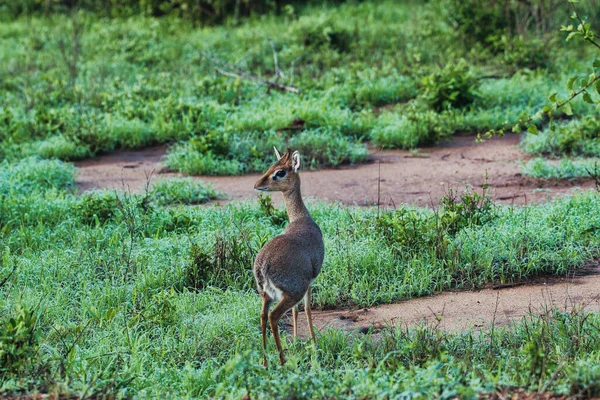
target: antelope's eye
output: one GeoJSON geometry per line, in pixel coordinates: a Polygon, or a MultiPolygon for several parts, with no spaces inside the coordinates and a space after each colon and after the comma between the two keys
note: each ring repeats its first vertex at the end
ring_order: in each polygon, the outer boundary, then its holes
{"type": "Polygon", "coordinates": [[[284,170],[279,170],[273,175],[278,178],[282,178],[286,176],[287,174],[288,173],[284,170]]]}

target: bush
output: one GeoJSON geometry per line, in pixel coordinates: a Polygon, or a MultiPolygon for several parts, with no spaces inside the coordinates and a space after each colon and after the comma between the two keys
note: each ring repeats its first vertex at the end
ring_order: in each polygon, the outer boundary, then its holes
{"type": "Polygon", "coordinates": [[[587,115],[578,120],[573,120],[562,123],[557,123],[551,128],[545,130],[536,135],[528,134],[524,138],[522,146],[525,151],[537,155],[554,155],[552,156],[565,155],[600,156],[600,120],[597,114],[592,115],[587,115]]]}
{"type": "Polygon", "coordinates": [[[113,219],[116,215],[118,208],[118,201],[114,192],[97,190],[84,193],[78,200],[75,206],[75,212],[84,224],[89,224],[104,223],[113,219]]]}
{"type": "Polygon", "coordinates": [[[558,161],[552,160],[548,160],[538,157],[527,162],[523,167],[523,174],[534,178],[551,179],[571,179],[595,177],[600,177],[600,164],[597,159],[576,159],[562,158],[558,161]]]}
{"type": "Polygon", "coordinates": [[[336,19],[323,17],[318,19],[306,17],[302,17],[294,24],[290,27],[290,35],[295,38],[305,47],[319,50],[323,48],[335,50],[341,52],[347,51],[351,47],[352,41],[352,33],[345,24],[340,24],[336,19]]]}
{"type": "Polygon", "coordinates": [[[489,195],[489,191],[485,185],[482,194],[477,193],[469,187],[459,196],[452,190],[440,200],[441,210],[434,212],[425,212],[404,207],[399,208],[394,211],[383,214],[377,220],[377,226],[388,243],[400,252],[423,253],[434,250],[438,257],[443,257],[453,236],[465,228],[481,226],[490,222],[496,217],[498,208],[493,204],[489,195]]]}
{"type": "Polygon", "coordinates": [[[139,14],[144,14],[152,16],[162,16],[169,15],[179,17],[193,21],[213,23],[222,22],[230,18],[235,20],[255,14],[260,14],[276,10],[278,3],[274,0],[255,0],[251,2],[231,0],[136,0],[114,1],[82,0],[83,1],[59,0],[50,1],[26,0],[25,1],[9,2],[2,4],[0,10],[6,19],[20,15],[59,13],[66,13],[75,8],[88,10],[104,16],[115,17],[127,17],[139,14]]]}
{"type": "Polygon", "coordinates": [[[418,146],[434,144],[452,133],[452,127],[448,122],[445,115],[439,114],[431,110],[424,109],[412,103],[409,107],[399,108],[392,111],[382,113],[378,119],[376,124],[372,130],[370,136],[372,141],[378,146],[385,148],[399,148],[410,149],[418,146]]]}
{"type": "Polygon", "coordinates": [[[423,78],[422,97],[432,108],[438,112],[452,108],[463,108],[469,106],[476,100],[477,96],[476,92],[479,84],[479,80],[474,74],[465,61],[462,60],[457,63],[450,63],[441,70],[423,78]]]}

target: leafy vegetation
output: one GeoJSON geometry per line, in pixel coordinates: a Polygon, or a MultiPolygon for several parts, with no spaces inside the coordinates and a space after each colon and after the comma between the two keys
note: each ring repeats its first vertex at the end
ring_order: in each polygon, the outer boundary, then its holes
{"type": "Polygon", "coordinates": [[[210,184],[206,184],[190,178],[172,178],[170,179],[160,179],[152,185],[149,194],[152,199],[158,204],[162,205],[177,204],[200,204],[223,197],[223,194],[218,193],[210,184]]]}
{"type": "MultiPolygon", "coordinates": [[[[522,146],[538,156],[598,156],[598,112],[594,108],[597,69],[594,30],[585,22],[563,28],[576,41],[565,42],[554,33],[572,10],[546,2],[503,1],[476,8],[473,1],[436,0],[425,3],[384,1],[279,6],[278,1],[78,1],[79,10],[72,10],[73,1],[0,2],[0,216],[0,397],[41,391],[80,397],[275,398],[472,397],[504,388],[600,397],[600,317],[577,310],[551,310],[506,329],[446,333],[429,326],[383,329],[379,334],[349,335],[333,329],[321,332],[318,344],[286,341],[288,364],[266,371],[260,364],[259,302],[250,268],[257,251],[285,225],[286,214],[268,198],[216,207],[190,206],[220,198],[214,188],[189,178],[163,179],[141,195],[96,190],[77,195],[74,189],[75,168],[64,161],[80,159],[121,148],[139,148],[164,142],[170,146],[165,162],[170,169],[187,173],[230,175],[263,170],[271,160],[271,146],[299,148],[309,169],[364,161],[368,147],[411,148],[432,144],[456,134],[500,130],[538,114],[522,146]]],[[[445,195],[438,210],[402,206],[386,211],[317,203],[309,205],[323,231],[327,253],[323,271],[314,284],[314,306],[370,306],[448,290],[480,288],[491,283],[510,283],[540,274],[564,275],[600,255],[600,194],[591,190],[536,206],[502,207],[491,203],[486,187],[445,195]]],[[[577,177],[595,165],[566,160],[557,166],[539,157],[526,165],[528,175],[543,177],[577,177]]],[[[599,21],[597,0],[578,5],[581,19],[599,21]]]]}
{"type": "Polygon", "coordinates": [[[597,158],[593,159],[581,159],[562,158],[558,160],[548,160],[538,157],[527,162],[523,169],[523,174],[536,178],[553,179],[569,179],[598,177],[600,171],[598,167],[599,162],[597,158]]]}
{"type": "MultiPolygon", "coordinates": [[[[384,331],[381,339],[354,337],[332,330],[321,333],[318,348],[303,342],[288,343],[289,364],[268,373],[260,364],[259,302],[250,267],[259,248],[280,231],[285,213],[264,197],[259,204],[241,203],[220,207],[162,206],[167,198],[185,202],[195,200],[195,185],[186,179],[181,193],[170,194],[171,182],[153,194],[127,195],[111,192],[89,192],[80,197],[72,192],[72,166],[56,161],[31,159],[13,164],[2,164],[1,177],[16,172],[36,183],[38,170],[53,168],[43,185],[10,187],[0,202],[0,238],[3,248],[0,270],[0,301],[0,322],[5,328],[0,336],[0,392],[5,393],[38,390],[85,395],[118,394],[122,396],[238,397],[250,389],[254,395],[275,396],[292,393],[310,396],[396,395],[409,391],[422,397],[454,390],[467,396],[513,385],[536,390],[550,379],[548,389],[571,394],[583,389],[596,393],[597,370],[586,367],[599,357],[593,350],[600,339],[593,327],[600,323],[594,315],[556,313],[550,318],[533,318],[512,330],[477,333],[448,334],[424,327],[413,330],[393,329],[384,331]],[[542,362],[536,352],[540,345],[547,349],[542,362]],[[570,365],[549,379],[564,361],[570,365]],[[572,344],[573,335],[581,335],[579,345],[572,344]]],[[[470,189],[463,194],[449,193],[438,211],[406,207],[385,211],[311,203],[311,208],[324,233],[327,254],[323,271],[314,285],[314,306],[351,305],[366,306],[434,293],[451,288],[477,288],[492,282],[511,282],[541,273],[564,274],[599,255],[600,195],[592,191],[533,207],[499,207],[490,202],[485,190],[480,194],[470,189]]]]}
{"type": "MultiPolygon", "coordinates": [[[[552,30],[568,19],[568,7],[529,9],[520,2],[506,2],[508,10],[478,10],[461,2],[441,0],[419,5],[390,2],[351,3],[334,6],[286,7],[280,16],[270,15],[238,21],[237,25],[196,28],[191,18],[174,18],[193,4],[185,2],[128,3],[99,10],[92,1],[81,5],[84,11],[62,14],[67,2],[50,2],[46,12],[38,1],[12,12],[11,16],[34,10],[34,17],[21,17],[2,23],[0,114],[0,159],[14,160],[30,156],[76,160],[119,148],[138,148],[159,143],[171,144],[166,163],[173,170],[196,174],[236,174],[264,169],[269,162],[264,158],[271,146],[301,148],[310,159],[309,168],[360,162],[367,156],[365,142],[388,148],[413,148],[435,143],[457,132],[482,132],[518,123],[524,111],[531,114],[546,106],[548,94],[594,53],[578,41],[565,44],[552,30]],[[300,88],[300,94],[265,87],[249,79],[226,76],[217,71],[238,75],[242,73],[300,88]],[[120,16],[137,14],[125,19],[99,19],[104,12],[120,16]],[[537,23],[520,26],[517,22],[529,13],[537,23]],[[468,30],[464,20],[485,31],[468,30]],[[159,13],[171,15],[169,19],[150,17],[159,13]],[[513,16],[506,26],[503,12],[513,16]],[[550,45],[561,50],[549,52],[550,45]]],[[[598,118],[590,106],[574,110],[576,117],[598,118]]],[[[252,3],[261,12],[275,11],[268,3],[252,3]]],[[[594,0],[582,8],[594,17],[594,0]]],[[[226,7],[227,2],[210,3],[219,19],[216,7],[226,7]]],[[[239,8],[239,17],[248,13],[239,8]]]]}

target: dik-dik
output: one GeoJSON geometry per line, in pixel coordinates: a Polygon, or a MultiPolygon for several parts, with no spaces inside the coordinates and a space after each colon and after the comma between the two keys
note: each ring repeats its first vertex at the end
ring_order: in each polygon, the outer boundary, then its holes
{"type": "Polygon", "coordinates": [[[262,341],[264,352],[264,365],[267,366],[266,351],[266,331],[268,318],[279,354],[281,365],[285,362],[279,334],[278,322],[289,309],[293,309],[293,332],[295,337],[297,333],[297,320],[298,310],[297,305],[303,298],[311,337],[316,340],[312,324],[310,302],[311,284],[319,273],[324,259],[324,247],[321,230],[312,218],[301,197],[299,170],[300,166],[300,154],[295,150],[292,154],[289,150],[282,157],[274,147],[277,160],[255,184],[254,189],[260,191],[282,191],[289,220],[289,224],[282,234],[274,238],[261,249],[255,260],[253,269],[258,289],[263,301],[261,316],[262,341]],[[270,305],[275,301],[279,302],[270,313],[270,305]]]}

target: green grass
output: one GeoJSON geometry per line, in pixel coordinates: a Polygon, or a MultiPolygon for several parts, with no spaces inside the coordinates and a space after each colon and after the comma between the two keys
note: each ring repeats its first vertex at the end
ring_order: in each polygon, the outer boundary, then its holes
{"type": "MultiPolygon", "coordinates": [[[[75,195],[75,167],[58,160],[77,160],[121,148],[141,148],[162,142],[170,145],[165,164],[175,171],[197,174],[230,175],[263,170],[272,160],[272,146],[298,148],[308,169],[364,161],[368,147],[411,148],[434,144],[457,133],[475,133],[509,126],[544,106],[552,90],[566,97],[566,80],[594,57],[593,49],[564,41],[553,30],[569,12],[559,6],[546,32],[511,36],[475,19],[490,11],[460,2],[435,0],[427,3],[382,1],[289,8],[281,15],[259,15],[224,26],[198,26],[175,17],[106,19],[94,14],[23,16],[0,23],[0,237],[0,397],[41,391],[84,397],[151,398],[427,398],[470,397],[506,388],[600,397],[600,317],[575,310],[550,310],[507,329],[445,333],[428,326],[384,329],[380,334],[348,335],[334,328],[321,332],[317,345],[284,337],[288,363],[280,369],[271,339],[268,357],[273,369],[265,370],[260,364],[259,296],[255,292],[251,266],[257,251],[285,226],[285,211],[272,205],[270,198],[212,207],[193,206],[221,197],[211,186],[189,178],[163,179],[139,196],[107,190],[75,195]],[[300,95],[270,90],[249,81],[219,76],[203,52],[257,75],[274,79],[273,55],[268,39],[272,37],[284,75],[280,80],[300,87],[300,95]],[[76,24],[83,26],[80,38],[73,34],[76,24]],[[73,45],[81,44],[75,64],[73,45]]],[[[600,196],[596,191],[582,192],[537,206],[500,207],[470,188],[464,194],[444,196],[439,210],[406,207],[383,211],[312,202],[308,206],[324,233],[326,256],[321,276],[314,282],[313,302],[315,307],[367,307],[455,289],[475,289],[494,283],[516,282],[540,274],[565,275],[600,255],[600,196]]],[[[537,155],[598,156],[598,116],[591,106],[576,102],[571,118],[557,112],[554,131],[539,122],[540,135],[526,135],[523,149],[537,155]]],[[[580,161],[563,161],[558,167],[536,158],[525,167],[533,176],[580,177],[580,161]]],[[[591,1],[585,13],[598,15],[591,1]]],[[[507,24],[504,14],[493,24],[507,24]]]]}
{"type": "Polygon", "coordinates": [[[176,178],[160,179],[152,185],[148,194],[158,205],[182,204],[201,204],[224,197],[224,194],[218,192],[209,184],[190,178],[181,178],[176,178]]]}
{"type": "MultiPolygon", "coordinates": [[[[0,24],[0,77],[0,159],[13,160],[30,156],[75,160],[120,148],[140,148],[159,143],[171,144],[166,164],[174,170],[187,173],[229,175],[262,170],[267,166],[271,146],[302,148],[311,168],[361,162],[366,158],[365,143],[388,148],[412,148],[433,144],[456,133],[476,133],[513,125],[523,112],[533,113],[545,104],[547,95],[574,70],[580,71],[582,62],[593,57],[593,51],[575,44],[567,47],[555,32],[544,37],[545,45],[535,45],[542,39],[503,38],[496,44],[469,42],[454,25],[452,4],[438,0],[425,4],[384,1],[298,8],[286,16],[264,16],[248,19],[234,26],[195,27],[192,23],[174,18],[133,17],[126,19],[101,19],[93,14],[79,13],[75,19],[65,15],[21,18],[0,24]],[[272,80],[274,69],[272,51],[267,38],[273,38],[285,77],[280,81],[290,84],[293,70],[294,84],[302,90],[300,95],[270,91],[248,80],[219,76],[203,51],[249,72],[272,80]],[[72,48],[77,43],[81,44],[76,63],[72,48]],[[81,36],[74,35],[74,26],[81,26],[81,36]],[[543,59],[534,68],[528,60],[543,59]],[[304,124],[289,129],[297,118],[304,124]],[[65,43],[65,56],[60,49],[60,43],[65,43]]],[[[591,112],[584,107],[575,115],[578,119],[591,112]]]]}
{"type": "Polygon", "coordinates": [[[600,162],[598,158],[587,158],[589,159],[579,158],[574,159],[568,158],[564,158],[557,160],[548,160],[538,157],[527,162],[523,167],[523,173],[534,178],[551,179],[571,179],[600,177],[600,162]]]}
{"type": "MultiPolygon", "coordinates": [[[[597,360],[598,316],[556,313],[552,318],[535,319],[514,329],[490,334],[448,334],[425,329],[384,331],[383,338],[351,337],[332,329],[321,334],[318,350],[309,343],[288,344],[289,365],[266,372],[260,365],[259,296],[255,295],[251,266],[258,249],[281,230],[280,210],[251,201],[219,207],[162,206],[165,197],[91,191],[79,197],[72,192],[73,167],[56,161],[32,159],[1,165],[2,184],[10,183],[0,202],[0,238],[2,245],[0,280],[10,277],[0,289],[0,321],[6,333],[0,336],[0,391],[54,390],[82,394],[118,393],[126,397],[241,397],[249,387],[255,395],[279,397],[285,393],[311,397],[395,396],[407,392],[426,397],[452,390],[468,395],[514,385],[537,391],[563,361],[567,363],[548,389],[570,394],[596,380],[599,372],[590,366],[597,360]],[[542,365],[536,349],[538,345],[546,346],[542,365]],[[18,175],[22,185],[12,185],[7,177],[18,175]],[[52,171],[39,185],[40,171],[52,171]],[[571,341],[576,332],[582,335],[578,346],[571,341]]],[[[446,198],[440,211],[402,207],[377,215],[377,210],[313,203],[308,206],[325,234],[326,258],[322,273],[314,284],[314,306],[367,306],[435,293],[452,288],[477,288],[493,282],[513,282],[536,274],[563,274],[598,256],[600,233],[600,195],[589,191],[538,206],[500,207],[471,191],[460,196],[446,198]]],[[[170,198],[191,201],[199,188],[187,179],[170,198]]],[[[157,192],[169,195],[170,182],[157,192]]],[[[271,347],[268,358],[275,364],[276,356],[271,347]]],[[[592,384],[587,388],[596,394],[598,389],[592,384]]]]}

